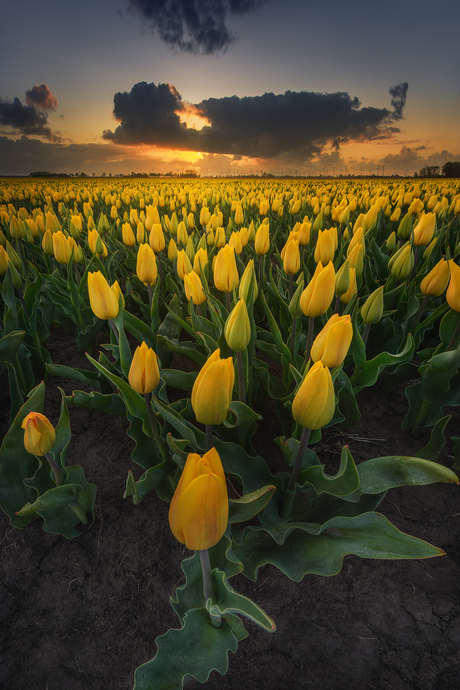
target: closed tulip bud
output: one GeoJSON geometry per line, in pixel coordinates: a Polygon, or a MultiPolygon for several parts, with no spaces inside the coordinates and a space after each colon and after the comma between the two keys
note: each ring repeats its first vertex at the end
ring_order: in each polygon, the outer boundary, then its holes
{"type": "Polygon", "coordinates": [[[98,232],[95,228],[88,231],[88,244],[92,252],[104,258],[108,255],[107,249],[98,232]]]}
{"type": "Polygon", "coordinates": [[[233,358],[220,359],[220,349],[216,349],[208,359],[197,376],[191,394],[191,402],[197,421],[205,425],[220,424],[226,419],[231,402],[234,380],[233,358]]]}
{"type": "Polygon", "coordinates": [[[16,239],[20,237],[21,236],[20,223],[16,216],[12,216],[9,229],[11,237],[16,239]]]}
{"type": "Polygon", "coordinates": [[[335,279],[335,294],[339,296],[345,294],[348,290],[350,286],[350,266],[348,258],[342,265],[337,272],[335,279]]]}
{"type": "Polygon", "coordinates": [[[50,229],[47,229],[43,235],[42,240],[42,247],[45,254],[49,256],[54,256],[53,235],[50,229]]]}
{"type": "Polygon", "coordinates": [[[112,319],[117,316],[119,309],[118,296],[114,290],[110,287],[102,273],[99,271],[94,273],[88,272],[88,289],[91,308],[93,312],[99,319],[106,320],[112,319]]]}
{"type": "Polygon", "coordinates": [[[248,229],[248,241],[255,241],[256,232],[255,230],[254,223],[252,220],[251,222],[248,229]]]}
{"type": "Polygon", "coordinates": [[[78,239],[82,231],[82,218],[78,215],[73,215],[71,219],[69,230],[70,235],[76,240],[78,239]]]}
{"type": "Polygon", "coordinates": [[[238,286],[239,278],[236,262],[234,248],[228,245],[221,248],[216,257],[214,267],[214,283],[216,288],[223,292],[231,292],[238,286]]]}
{"type": "Polygon", "coordinates": [[[312,346],[310,355],[313,362],[321,361],[323,365],[331,369],[340,365],[344,360],[348,352],[353,336],[353,327],[350,315],[341,316],[334,314],[328,321],[315,339],[312,346]]]}
{"type": "Polygon", "coordinates": [[[186,253],[191,263],[194,261],[195,253],[195,249],[192,237],[190,236],[188,239],[187,244],[185,248],[186,253]]]}
{"type": "Polygon", "coordinates": [[[197,275],[201,277],[203,271],[208,261],[207,249],[199,248],[196,253],[194,257],[193,266],[193,270],[197,275]]]}
{"type": "Polygon", "coordinates": [[[182,220],[178,225],[177,232],[177,244],[180,245],[182,244],[184,247],[187,245],[189,237],[187,231],[185,224],[182,220]]]}
{"type": "Polygon", "coordinates": [[[345,225],[349,220],[351,210],[349,205],[347,205],[341,212],[338,219],[340,225],[345,225]]]}
{"type": "Polygon", "coordinates": [[[177,247],[176,243],[173,238],[169,241],[168,250],[168,259],[172,262],[176,258],[178,254],[177,247]]]}
{"type": "Polygon", "coordinates": [[[243,247],[241,239],[241,235],[240,231],[233,231],[231,234],[229,241],[229,246],[233,247],[237,255],[241,254],[243,247]]]}
{"type": "Polygon", "coordinates": [[[225,532],[228,521],[228,497],[224,472],[220,458],[214,447],[202,457],[195,453],[189,453],[181,477],[171,502],[169,512],[169,522],[171,530],[177,540],[191,550],[201,551],[210,548],[219,542],[225,532]]]}
{"type": "Polygon", "coordinates": [[[250,298],[249,293],[251,278],[253,276],[253,301],[254,303],[258,295],[258,290],[257,281],[255,276],[254,263],[254,259],[251,259],[248,263],[239,284],[239,297],[243,298],[247,304],[250,298]]]}
{"type": "Polygon", "coordinates": [[[269,249],[270,245],[269,229],[269,225],[263,222],[259,227],[256,234],[255,239],[255,250],[258,255],[263,255],[267,253],[269,249]]]}
{"type": "Polygon", "coordinates": [[[97,228],[98,232],[101,234],[110,230],[110,225],[108,220],[105,214],[101,213],[98,221],[97,228]]]}
{"type": "Polygon", "coordinates": [[[58,231],[52,235],[53,243],[53,249],[54,255],[56,259],[59,263],[67,265],[70,259],[70,252],[65,235],[62,231],[58,231]]]}
{"type": "Polygon", "coordinates": [[[185,250],[180,250],[177,255],[177,261],[176,268],[178,276],[183,281],[185,274],[190,273],[193,269],[192,265],[188,256],[185,250]]]}
{"type": "Polygon", "coordinates": [[[45,216],[46,220],[46,228],[51,230],[52,233],[54,233],[61,229],[61,227],[57,218],[56,215],[50,212],[46,212],[45,216]]]}
{"type": "Polygon", "coordinates": [[[184,285],[186,297],[188,301],[192,301],[194,305],[200,305],[206,301],[206,296],[203,290],[202,281],[201,283],[200,276],[193,270],[184,276],[184,285]]]}
{"type": "Polygon", "coordinates": [[[396,207],[390,216],[390,221],[395,222],[396,222],[399,220],[401,213],[401,209],[400,207],[396,207]]]}
{"type": "Polygon", "coordinates": [[[335,251],[334,246],[334,238],[332,234],[329,230],[319,231],[314,254],[315,263],[321,262],[324,266],[333,260],[335,251]]]}
{"type": "Polygon", "coordinates": [[[128,377],[129,383],[132,389],[141,395],[145,395],[150,393],[157,388],[160,381],[160,376],[157,356],[153,349],[148,347],[146,343],[142,342],[140,346],[136,348],[129,371],[128,377]]]}
{"type": "Polygon", "coordinates": [[[357,291],[356,272],[354,268],[350,266],[350,285],[346,293],[340,296],[340,302],[346,304],[350,302],[353,296],[357,291]]]}
{"type": "Polygon", "coordinates": [[[153,285],[156,283],[158,270],[157,265],[156,258],[153,250],[148,243],[140,244],[137,256],[136,273],[139,279],[146,285],[153,285]]]}
{"type": "Polygon", "coordinates": [[[300,224],[298,238],[299,246],[306,246],[310,239],[310,233],[312,225],[310,222],[305,222],[305,221],[300,224]]]}
{"type": "Polygon", "coordinates": [[[427,247],[423,253],[423,260],[427,260],[430,256],[433,250],[437,243],[438,239],[437,237],[434,237],[427,247]]]}
{"type": "Polygon", "coordinates": [[[376,224],[378,217],[380,209],[377,204],[373,204],[368,211],[363,220],[363,224],[364,232],[366,233],[371,230],[372,227],[376,224]]]}
{"type": "Polygon", "coordinates": [[[112,205],[111,210],[111,219],[114,220],[118,219],[118,210],[116,206],[117,205],[112,205]]]}
{"type": "Polygon", "coordinates": [[[300,267],[300,258],[299,245],[297,239],[290,239],[287,243],[283,261],[283,265],[285,273],[289,275],[295,275],[299,271],[300,267]]]}
{"type": "Polygon", "coordinates": [[[450,279],[446,295],[446,299],[451,309],[455,311],[460,312],[460,267],[453,260],[449,260],[448,262],[450,270],[450,279]]]}
{"type": "Polygon", "coordinates": [[[414,244],[417,246],[424,246],[430,243],[433,237],[436,225],[436,215],[434,212],[426,214],[423,213],[413,231],[414,235],[414,244]]]}
{"type": "Polygon", "coordinates": [[[320,262],[318,263],[314,274],[312,278],[301,295],[300,306],[303,312],[306,316],[313,317],[319,316],[325,313],[331,304],[335,293],[335,274],[334,267],[331,261],[324,268],[320,262]]]}
{"type": "Polygon", "coordinates": [[[7,272],[9,259],[8,255],[4,247],[0,245],[0,275],[1,275],[5,276],[7,272]]]}
{"type": "Polygon", "coordinates": [[[347,258],[349,262],[350,268],[354,268],[358,277],[362,275],[364,266],[364,244],[356,244],[351,251],[347,258]]]}
{"type": "Polygon", "coordinates": [[[290,301],[289,306],[289,313],[292,318],[300,318],[303,312],[300,307],[300,299],[304,289],[304,280],[303,276],[300,276],[297,287],[290,301]]]}
{"type": "Polygon", "coordinates": [[[260,201],[259,210],[259,215],[264,216],[266,216],[268,212],[269,208],[269,201],[266,199],[264,199],[260,201]]]}
{"type": "Polygon", "coordinates": [[[384,306],[384,286],[381,286],[371,293],[361,308],[361,319],[367,324],[372,324],[379,321],[382,318],[384,306]]]}
{"type": "Polygon", "coordinates": [[[111,288],[114,293],[118,303],[119,303],[119,299],[121,295],[122,300],[123,308],[125,307],[125,300],[119,284],[117,280],[111,285],[111,288]]]}
{"type": "Polygon", "coordinates": [[[420,287],[421,292],[425,295],[436,297],[440,296],[446,289],[450,279],[449,264],[443,257],[426,276],[421,282],[420,287]]]}
{"type": "Polygon", "coordinates": [[[235,351],[244,351],[247,347],[251,338],[251,329],[245,300],[240,298],[236,305],[230,313],[227,319],[224,330],[224,335],[227,343],[230,348],[235,351]]]}
{"type": "Polygon", "coordinates": [[[409,212],[407,212],[399,224],[397,232],[397,235],[399,239],[404,241],[409,239],[412,231],[412,214],[409,212]]]}
{"type": "Polygon", "coordinates": [[[391,253],[395,249],[397,240],[395,232],[393,231],[387,239],[386,242],[386,246],[387,250],[391,253]]]}
{"type": "Polygon", "coordinates": [[[210,221],[211,214],[208,208],[209,207],[203,206],[200,211],[200,224],[203,226],[207,226],[210,221]]]}
{"type": "Polygon", "coordinates": [[[84,255],[81,247],[77,244],[73,238],[69,236],[67,239],[67,243],[69,250],[69,261],[72,256],[73,263],[84,263],[84,255]]]}
{"type": "Polygon", "coordinates": [[[124,244],[129,247],[134,246],[136,242],[136,238],[130,224],[126,222],[122,224],[122,239],[124,244]]]}
{"type": "Polygon", "coordinates": [[[335,400],[334,389],[331,375],[328,367],[323,365],[322,361],[317,361],[308,371],[301,385],[294,398],[292,406],[292,413],[294,420],[302,426],[312,430],[320,429],[329,423],[333,419],[335,408],[335,400]]]}
{"type": "Polygon", "coordinates": [[[215,236],[215,243],[218,248],[222,248],[226,244],[226,240],[225,229],[221,226],[220,226],[216,229],[215,236]]]}
{"type": "Polygon", "coordinates": [[[313,229],[315,232],[319,232],[319,231],[324,229],[326,223],[323,212],[321,209],[316,215],[316,217],[313,223],[313,229]]]}
{"type": "Polygon", "coordinates": [[[51,423],[45,415],[37,412],[30,412],[24,419],[21,426],[25,430],[24,437],[24,446],[27,452],[33,455],[42,456],[49,452],[54,446],[56,439],[55,430],[51,423]]]}
{"type": "Polygon", "coordinates": [[[193,213],[191,212],[190,211],[187,217],[187,224],[189,229],[193,229],[195,226],[195,218],[193,213]]]}
{"type": "Polygon", "coordinates": [[[244,222],[244,218],[243,211],[241,204],[237,204],[234,217],[235,223],[238,226],[242,226],[244,222]]]}
{"type": "Polygon", "coordinates": [[[142,244],[146,242],[146,230],[144,224],[140,219],[137,225],[136,235],[137,243],[142,244]]]}
{"type": "Polygon", "coordinates": [[[399,281],[405,280],[411,273],[414,263],[414,256],[409,243],[400,248],[390,259],[388,266],[393,277],[399,281]]]}

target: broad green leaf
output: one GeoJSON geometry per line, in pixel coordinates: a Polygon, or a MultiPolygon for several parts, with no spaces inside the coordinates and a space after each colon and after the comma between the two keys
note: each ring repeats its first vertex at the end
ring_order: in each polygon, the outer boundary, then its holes
{"type": "Polygon", "coordinates": [[[235,523],[247,521],[253,517],[263,509],[270,500],[276,488],[274,485],[267,485],[255,491],[245,495],[239,499],[230,499],[229,523],[235,523]]]}
{"type": "Polygon", "coordinates": [[[216,569],[212,571],[213,578],[217,591],[217,602],[207,602],[207,607],[210,613],[214,613],[219,612],[224,618],[227,613],[241,615],[246,617],[268,632],[275,632],[276,626],[273,620],[257,605],[248,598],[237,593],[229,584],[224,572],[216,569]]]}

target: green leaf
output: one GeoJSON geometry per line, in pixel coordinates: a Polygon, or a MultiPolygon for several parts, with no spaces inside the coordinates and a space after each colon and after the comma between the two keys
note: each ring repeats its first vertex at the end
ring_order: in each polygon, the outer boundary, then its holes
{"type": "Polygon", "coordinates": [[[223,620],[220,628],[216,628],[211,625],[209,613],[203,608],[189,610],[184,618],[184,626],[179,629],[170,629],[167,633],[156,640],[158,650],[155,658],[136,669],[134,690],[181,690],[187,681],[191,677],[203,684],[207,681],[212,670],[216,670],[223,676],[228,670],[228,651],[236,653],[238,644],[230,624],[223,620]]]}
{"type": "Polygon", "coordinates": [[[356,394],[365,387],[371,386],[375,384],[381,372],[388,366],[405,362],[411,358],[415,350],[415,342],[411,334],[408,335],[404,349],[400,353],[393,355],[387,352],[382,352],[373,359],[369,361],[364,362],[360,369],[356,370],[351,379],[354,389],[354,393],[356,394]]]}
{"type": "Polygon", "coordinates": [[[276,488],[274,485],[267,485],[255,491],[245,495],[239,499],[230,499],[229,523],[243,522],[252,518],[264,508],[270,500],[276,488]]]}
{"type": "Polygon", "coordinates": [[[19,510],[17,514],[21,516],[29,515],[40,510],[45,510],[69,505],[71,503],[76,501],[80,490],[80,486],[68,484],[50,489],[43,494],[32,504],[28,503],[19,510]]]}
{"type": "Polygon", "coordinates": [[[342,448],[340,466],[336,474],[332,475],[324,474],[324,465],[314,465],[301,472],[299,484],[303,486],[307,483],[311,484],[317,494],[326,493],[336,496],[348,496],[357,490],[360,483],[357,469],[347,445],[342,448]]]}
{"type": "Polygon", "coordinates": [[[6,361],[13,363],[19,346],[22,342],[26,333],[23,329],[16,331],[12,331],[8,333],[0,339],[0,368],[4,365],[6,361]]]}
{"type": "MultiPolygon", "coordinates": [[[[161,483],[168,475],[170,467],[169,461],[165,461],[152,468],[150,468],[142,475],[140,479],[136,482],[131,471],[129,471],[125,491],[123,497],[133,496],[133,503],[136,505],[142,501],[149,491],[158,487],[161,483]]],[[[173,493],[171,488],[171,498],[173,493]]]]}
{"type": "Polygon", "coordinates": [[[428,444],[416,453],[416,457],[424,458],[428,460],[435,461],[439,454],[446,444],[446,440],[444,436],[444,431],[447,424],[451,417],[451,415],[447,415],[438,421],[435,425],[431,433],[430,440],[428,444]]]}
{"type": "Polygon", "coordinates": [[[224,618],[228,613],[242,615],[246,617],[268,632],[275,632],[276,626],[273,620],[256,604],[246,597],[237,593],[229,584],[224,572],[216,569],[212,571],[214,582],[216,586],[217,602],[207,602],[207,607],[211,614],[216,614],[218,611],[224,618]]]}
{"type": "Polygon", "coordinates": [[[94,391],[89,393],[75,389],[70,396],[66,396],[66,401],[70,404],[87,409],[96,409],[100,411],[115,415],[122,416],[126,416],[126,407],[120,395],[114,393],[108,394],[104,394],[94,391]]]}

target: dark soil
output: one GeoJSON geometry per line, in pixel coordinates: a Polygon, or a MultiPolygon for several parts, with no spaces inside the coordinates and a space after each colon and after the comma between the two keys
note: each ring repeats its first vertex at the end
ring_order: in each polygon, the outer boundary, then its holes
{"type": "MultiPolygon", "coordinates": [[[[22,531],[10,526],[7,516],[0,514],[1,602],[1,642],[0,687],[6,690],[131,690],[135,668],[156,655],[155,637],[180,624],[168,600],[183,579],[180,560],[190,554],[171,534],[167,518],[168,506],[152,491],[139,506],[122,497],[129,468],[137,479],[143,471],[130,460],[132,443],[125,433],[125,419],[71,407],[72,440],[67,453],[67,464],[82,464],[88,481],[98,484],[95,525],[73,541],[43,532],[40,519],[22,531]]],[[[205,687],[211,690],[230,688],[276,690],[283,688],[321,690],[455,690],[459,689],[460,603],[460,493],[455,485],[439,484],[392,490],[379,508],[398,528],[446,550],[444,557],[418,561],[373,561],[347,556],[341,573],[331,579],[312,575],[295,584],[273,567],[263,567],[255,584],[240,575],[230,580],[234,588],[262,606],[278,625],[273,636],[246,622],[250,635],[229,660],[229,672],[223,677],[213,671],[205,687]]],[[[414,455],[429,437],[415,439],[400,430],[407,403],[402,390],[387,395],[374,388],[362,391],[358,399],[363,416],[359,426],[347,433],[330,428],[316,452],[333,468],[342,446],[347,442],[356,461],[391,454],[414,455]]],[[[54,362],[91,369],[69,337],[56,333],[49,347],[54,362]]],[[[280,452],[271,439],[281,433],[270,409],[263,409],[264,420],[256,441],[258,452],[277,461],[280,452]]],[[[60,410],[59,384],[68,394],[80,384],[49,377],[45,413],[56,424],[60,410]]],[[[2,383],[3,434],[9,410],[7,383],[2,383]]],[[[460,434],[460,413],[454,409],[447,436],[460,434]]],[[[453,459],[449,443],[438,461],[451,467],[453,459]]],[[[191,690],[202,686],[193,680],[186,687],[191,690]]]]}

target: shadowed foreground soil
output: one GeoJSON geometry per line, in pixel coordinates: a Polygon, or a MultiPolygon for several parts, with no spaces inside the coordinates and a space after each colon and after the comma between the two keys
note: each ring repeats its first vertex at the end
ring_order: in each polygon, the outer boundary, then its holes
{"type": "MultiPolygon", "coordinates": [[[[152,491],[139,506],[122,498],[128,469],[138,478],[143,471],[129,460],[133,442],[125,435],[126,422],[118,417],[71,408],[72,439],[67,454],[67,464],[82,464],[88,481],[98,484],[94,527],[72,541],[43,532],[40,519],[22,531],[10,526],[7,516],[0,514],[1,601],[1,643],[0,687],[6,690],[132,690],[134,669],[156,655],[155,637],[180,624],[168,600],[182,580],[181,559],[191,554],[172,537],[167,520],[168,506],[152,491]]],[[[273,636],[245,622],[250,635],[230,658],[227,676],[213,672],[205,686],[208,690],[306,688],[313,690],[408,690],[457,690],[459,686],[460,604],[460,492],[455,485],[438,484],[390,491],[379,508],[398,528],[446,550],[446,556],[422,561],[375,561],[346,556],[341,573],[331,578],[310,576],[295,584],[273,567],[263,567],[255,584],[240,575],[230,580],[234,588],[263,607],[278,625],[273,636]]],[[[414,439],[399,428],[407,407],[403,392],[385,394],[375,389],[363,390],[358,399],[363,417],[358,427],[346,433],[329,428],[317,452],[328,466],[334,467],[342,445],[348,444],[356,462],[388,454],[413,455],[428,439],[414,439]]],[[[281,433],[269,408],[260,410],[264,416],[255,444],[274,470],[281,468],[278,447],[270,440],[281,433]]],[[[54,362],[92,368],[68,337],[57,334],[49,346],[54,362]]],[[[57,384],[70,393],[77,383],[49,377],[45,412],[55,424],[59,415],[60,400],[57,384]]],[[[458,435],[460,428],[459,410],[453,410],[446,436],[458,435]]],[[[6,381],[2,382],[2,436],[9,410],[6,381]]],[[[454,459],[449,442],[438,460],[450,467],[454,459]]],[[[203,687],[192,680],[186,690],[203,687]]]]}

